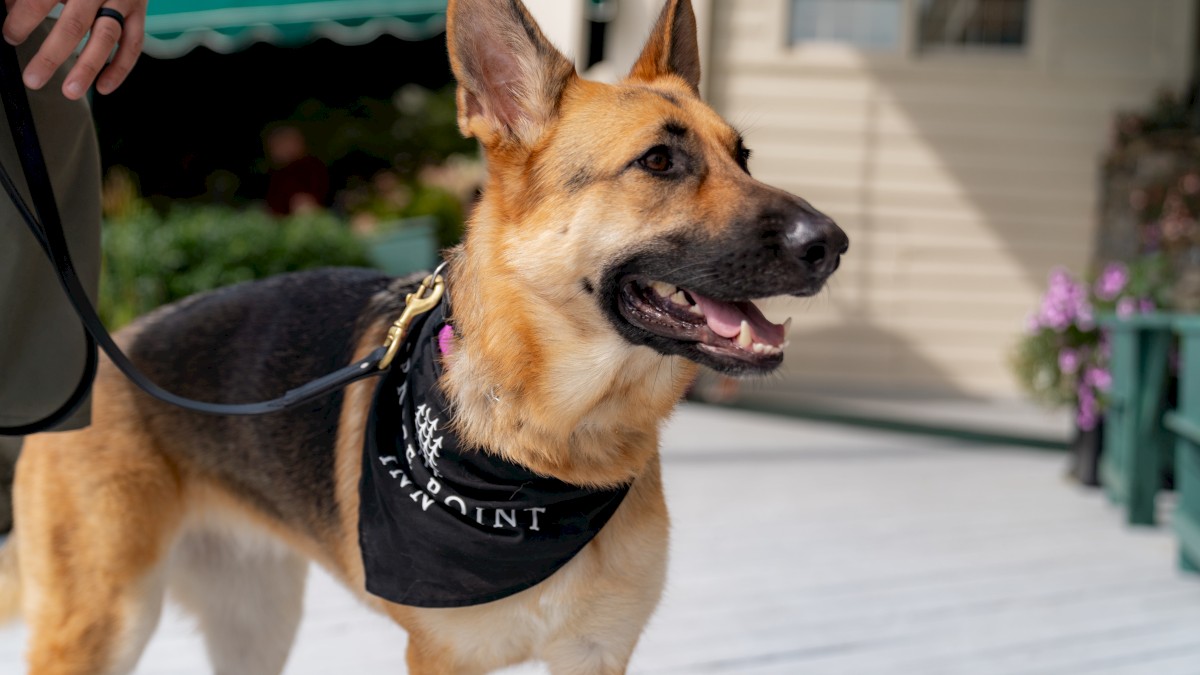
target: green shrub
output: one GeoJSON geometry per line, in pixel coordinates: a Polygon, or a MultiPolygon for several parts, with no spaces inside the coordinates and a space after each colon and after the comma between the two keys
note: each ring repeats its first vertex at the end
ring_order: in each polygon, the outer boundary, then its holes
{"type": "Polygon", "coordinates": [[[277,219],[259,211],[237,211],[222,207],[180,207],[164,217],[148,209],[139,209],[123,218],[107,221],[103,233],[103,260],[99,313],[110,329],[115,329],[149,310],[197,292],[290,271],[327,266],[368,266],[365,245],[352,235],[344,223],[328,213],[317,213],[277,219]]]}
{"type": "Polygon", "coordinates": [[[332,107],[318,100],[309,100],[299,106],[287,121],[303,132],[314,155],[330,164],[355,153],[368,156],[393,169],[406,181],[413,180],[424,166],[440,164],[453,154],[475,156],[479,153],[477,141],[462,137],[457,124],[456,86],[452,84],[432,91],[415,84],[407,84],[397,90],[390,100],[363,98],[350,107],[332,107]]]}

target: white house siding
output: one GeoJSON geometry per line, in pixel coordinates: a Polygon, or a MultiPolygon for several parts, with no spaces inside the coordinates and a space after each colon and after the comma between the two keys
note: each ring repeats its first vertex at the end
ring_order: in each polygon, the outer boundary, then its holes
{"type": "MultiPolygon", "coordinates": [[[[605,46],[606,64],[588,73],[589,78],[607,81],[615,81],[627,74],[641,52],[665,2],[658,0],[615,0],[617,9],[609,28],[605,46]]],[[[698,22],[700,48],[703,70],[707,80],[708,62],[711,51],[711,34],[712,0],[695,0],[692,5],[698,22]]]]}
{"type": "Polygon", "coordinates": [[[524,3],[533,15],[543,32],[553,44],[565,54],[572,55],[578,54],[583,47],[584,6],[581,1],[566,2],[562,0],[524,0],[524,3]]]}
{"type": "Polygon", "coordinates": [[[774,302],[768,314],[796,316],[785,374],[788,382],[818,388],[959,393],[1004,397],[1017,394],[1007,358],[1055,265],[1083,273],[1091,260],[1099,160],[1107,146],[1114,112],[1145,108],[1162,87],[1185,85],[1191,72],[1196,24],[1192,0],[1032,0],[1027,49],[1021,53],[917,53],[910,30],[900,54],[868,55],[840,44],[788,47],[788,0],[714,0],[707,92],[716,108],[743,131],[754,154],[750,167],[758,178],[797,193],[833,217],[849,232],[853,247],[829,290],[814,300],[774,302]]]}

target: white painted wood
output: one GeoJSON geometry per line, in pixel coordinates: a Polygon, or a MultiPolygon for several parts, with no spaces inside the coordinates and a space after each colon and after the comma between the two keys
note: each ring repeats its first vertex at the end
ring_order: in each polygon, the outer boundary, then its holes
{"type": "MultiPolygon", "coordinates": [[[[838,675],[1196,674],[1200,660],[1200,577],[1185,577],[1175,570],[1175,544],[1168,528],[1129,530],[1100,494],[1066,483],[1062,455],[815,424],[717,409],[684,406],[665,431],[664,473],[674,526],[670,579],[665,599],[637,652],[630,672],[647,674],[838,675]]],[[[286,674],[403,673],[405,635],[386,620],[362,608],[326,574],[315,571],[309,583],[304,620],[286,674]]],[[[137,673],[144,675],[203,675],[209,671],[191,621],[170,607],[137,673]]],[[[21,674],[22,627],[0,629],[0,674],[21,674]]],[[[543,667],[531,666],[505,671],[510,675],[545,675],[543,667]]]]}
{"type": "MultiPolygon", "coordinates": [[[[801,195],[835,218],[849,233],[852,245],[826,303],[798,302],[787,376],[815,388],[853,384],[861,388],[971,394],[1007,398],[1017,393],[1008,357],[1054,266],[1062,265],[1078,274],[1085,272],[1092,252],[1099,160],[1108,145],[1115,112],[1149,107],[1160,88],[1185,85],[1194,60],[1195,4],[1189,0],[1033,0],[1027,51],[1007,54],[924,52],[910,39],[893,53],[868,53],[845,45],[811,44],[790,46],[780,32],[787,24],[789,0],[731,0],[714,4],[709,100],[743,132],[755,154],[750,166],[758,178],[801,195]],[[941,238],[956,240],[956,246],[938,245],[941,238]],[[855,335],[871,334],[867,345],[855,335]]],[[[905,3],[911,13],[920,3],[905,3]]]]}
{"type": "Polygon", "coordinates": [[[583,0],[524,0],[524,3],[532,14],[546,36],[560,51],[574,61],[578,61],[581,57],[584,44],[583,0]]]}

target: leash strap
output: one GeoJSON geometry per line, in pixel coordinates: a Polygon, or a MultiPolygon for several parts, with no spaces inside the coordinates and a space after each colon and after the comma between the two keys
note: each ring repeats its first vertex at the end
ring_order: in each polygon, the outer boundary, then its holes
{"type": "MultiPolygon", "coordinates": [[[[45,161],[38,139],[15,48],[0,43],[0,92],[36,212],[31,210],[4,167],[0,163],[0,181],[28,227],[54,266],[60,283],[86,330],[88,357],[83,377],[65,404],[42,420],[17,427],[0,427],[0,435],[26,435],[51,428],[65,419],[76,410],[86,397],[94,380],[97,364],[96,345],[102,348],[119,370],[136,385],[154,398],[188,410],[212,415],[251,416],[284,411],[330,393],[357,381],[383,374],[380,364],[388,354],[388,347],[380,347],[365,358],[268,401],[238,404],[210,403],[184,398],[163,389],[143,375],[121,351],[103,325],[81,284],[71,259],[45,161]]],[[[7,13],[0,3],[0,24],[7,13]]],[[[440,287],[441,278],[435,274],[428,281],[432,284],[435,276],[440,287]]]]}

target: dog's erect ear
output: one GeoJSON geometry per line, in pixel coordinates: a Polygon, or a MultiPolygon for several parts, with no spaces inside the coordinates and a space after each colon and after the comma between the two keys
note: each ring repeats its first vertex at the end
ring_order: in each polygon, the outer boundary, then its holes
{"type": "Polygon", "coordinates": [[[568,82],[576,76],[574,65],[548,41],[520,0],[450,0],[447,12],[448,47],[453,70],[458,83],[458,120],[460,129],[465,136],[478,138],[486,148],[506,140],[530,145],[539,137],[545,126],[556,114],[561,96],[568,82]]]}
{"type": "Polygon", "coordinates": [[[668,0],[639,59],[630,73],[630,79],[648,82],[667,75],[678,75],[698,94],[701,72],[696,18],[690,0],[668,0]]]}

